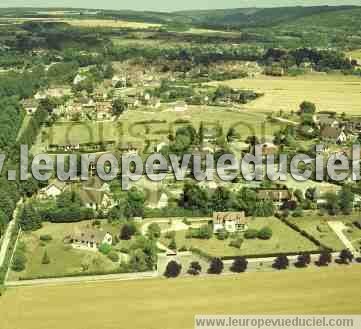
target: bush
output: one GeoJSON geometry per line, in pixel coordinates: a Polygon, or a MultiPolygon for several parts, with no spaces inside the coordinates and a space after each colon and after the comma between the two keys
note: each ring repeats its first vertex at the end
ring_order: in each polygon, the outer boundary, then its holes
{"type": "Polygon", "coordinates": [[[52,241],[53,237],[52,239],[52,236],[47,234],[48,235],[41,235],[40,238],[41,241],[46,242],[52,241]]]}
{"type": "Polygon", "coordinates": [[[188,250],[186,246],[182,246],[179,250],[179,252],[184,252],[188,251],[188,250]]]}
{"type": "Polygon", "coordinates": [[[221,274],[223,270],[224,266],[224,265],[221,259],[219,258],[213,258],[212,260],[209,268],[208,271],[209,274],[221,274]]]}
{"type": "Polygon", "coordinates": [[[119,262],[119,255],[118,253],[114,251],[110,251],[108,254],[108,258],[113,262],[115,263],[119,262]]]}
{"type": "Polygon", "coordinates": [[[229,234],[225,229],[220,229],[222,230],[218,230],[217,233],[217,239],[220,240],[226,240],[228,238],[229,234]]]}
{"type": "Polygon", "coordinates": [[[107,255],[109,254],[112,248],[111,245],[107,244],[108,243],[104,243],[99,246],[99,250],[102,254],[107,255]]]}
{"type": "Polygon", "coordinates": [[[230,247],[233,247],[239,249],[241,248],[243,241],[243,239],[239,238],[238,239],[232,240],[229,244],[230,247]]]}
{"type": "Polygon", "coordinates": [[[173,278],[178,277],[181,272],[182,266],[176,262],[174,261],[170,261],[167,265],[164,275],[165,277],[169,278],[173,278]]]}
{"type": "Polygon", "coordinates": [[[165,238],[170,239],[175,239],[176,233],[175,231],[169,231],[165,233],[165,238]]]}
{"type": "Polygon", "coordinates": [[[264,240],[268,240],[272,238],[273,233],[271,229],[272,228],[266,227],[262,228],[257,234],[257,237],[260,239],[264,240]]]}
{"type": "Polygon", "coordinates": [[[134,223],[126,223],[122,226],[120,234],[120,239],[123,240],[129,240],[131,239],[134,234],[135,236],[136,230],[137,232],[136,227],[134,223]]]}
{"type": "Polygon", "coordinates": [[[273,265],[274,268],[279,270],[283,270],[289,267],[289,260],[287,256],[283,255],[281,255],[276,258],[273,265]]]}
{"type": "Polygon", "coordinates": [[[26,261],[27,261],[26,257],[24,253],[19,251],[16,251],[16,252],[13,259],[12,266],[11,265],[12,270],[16,272],[20,272],[24,270],[25,269],[26,261]]]}
{"type": "Polygon", "coordinates": [[[47,251],[45,250],[42,260],[42,264],[46,265],[49,264],[50,264],[51,260],[50,262],[50,257],[48,255],[47,251]]]}
{"type": "Polygon", "coordinates": [[[202,268],[200,264],[198,264],[200,263],[195,261],[191,263],[188,271],[188,274],[195,275],[199,275],[202,270],[202,268]]]}
{"type": "Polygon", "coordinates": [[[151,223],[148,228],[147,233],[150,238],[154,238],[156,239],[160,238],[161,234],[161,230],[160,226],[156,223],[151,223]]]}
{"type": "Polygon", "coordinates": [[[296,267],[303,268],[307,267],[311,262],[311,257],[309,253],[304,253],[300,255],[299,255],[295,264],[296,267]]]}
{"type": "Polygon", "coordinates": [[[231,271],[236,273],[240,273],[245,272],[248,266],[248,262],[245,257],[236,257],[231,267],[231,271]]]}
{"type": "Polygon", "coordinates": [[[177,247],[175,239],[172,239],[169,245],[168,244],[168,248],[174,251],[177,250],[177,247]]]}
{"type": "Polygon", "coordinates": [[[292,217],[302,217],[303,215],[303,209],[301,208],[297,208],[297,210],[296,208],[294,212],[293,210],[292,217]]]}
{"type": "Polygon", "coordinates": [[[249,230],[245,231],[244,236],[247,239],[253,239],[257,238],[258,234],[258,231],[254,229],[247,229],[249,230]]]}

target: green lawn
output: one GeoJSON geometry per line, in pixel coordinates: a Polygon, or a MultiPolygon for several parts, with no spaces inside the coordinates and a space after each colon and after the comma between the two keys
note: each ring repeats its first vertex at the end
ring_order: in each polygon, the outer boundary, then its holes
{"type": "Polygon", "coordinates": [[[121,133],[117,124],[110,122],[95,122],[87,121],[82,123],[68,122],[59,122],[55,124],[51,127],[45,130],[46,134],[44,137],[48,144],[56,144],[63,145],[67,144],[96,143],[102,141],[118,141],[121,133]]]}
{"type": "Polygon", "coordinates": [[[341,250],[345,248],[345,247],[341,241],[327,223],[329,221],[340,221],[345,224],[350,226],[349,230],[345,232],[346,236],[351,240],[357,239],[357,238],[361,239],[361,230],[356,228],[352,223],[357,219],[361,217],[355,214],[350,216],[340,215],[333,217],[327,215],[323,216],[316,214],[311,213],[307,213],[304,217],[298,218],[294,218],[290,217],[291,221],[310,234],[327,246],[331,247],[337,250],[341,250]]]}
{"type": "MultiPolygon", "coordinates": [[[[20,241],[26,245],[26,254],[27,260],[26,269],[20,273],[11,271],[9,279],[29,278],[39,276],[58,276],[71,274],[75,274],[83,272],[82,265],[85,261],[89,262],[89,267],[88,271],[102,271],[106,272],[116,269],[117,265],[113,263],[105,256],[98,252],[75,250],[69,245],[64,244],[63,240],[65,236],[72,232],[75,227],[81,227],[90,226],[90,221],[79,223],[62,224],[44,223],[43,228],[35,232],[27,233],[22,233],[20,241]],[[50,234],[53,240],[44,244],[40,242],[39,236],[46,234],[50,234]],[[45,249],[50,257],[51,263],[47,265],[42,264],[42,259],[45,249]]],[[[105,223],[101,225],[104,230],[119,234],[119,229],[109,224],[105,223]]]]}
{"type": "Polygon", "coordinates": [[[91,142],[108,141],[113,140],[117,142],[124,140],[132,142],[138,142],[142,144],[147,140],[152,141],[159,141],[166,140],[169,132],[174,130],[185,122],[191,123],[197,130],[201,122],[212,127],[216,124],[221,125],[225,134],[230,127],[235,125],[241,136],[245,138],[250,135],[267,136],[271,135],[280,128],[280,124],[266,122],[266,118],[265,114],[259,112],[243,111],[231,111],[221,107],[189,106],[187,111],[181,112],[173,112],[171,105],[169,108],[163,111],[147,111],[133,110],[125,113],[115,122],[110,121],[104,122],[94,122],[88,121],[81,123],[57,123],[52,127],[46,129],[45,141],[49,144],[73,144],[91,142]]]}
{"type": "MultiPolygon", "coordinates": [[[[215,237],[208,240],[194,239],[186,239],[186,231],[179,231],[176,235],[176,242],[178,248],[185,246],[188,248],[193,247],[197,248],[213,256],[219,257],[226,256],[249,255],[265,254],[281,252],[316,251],[317,247],[307,239],[302,236],[275,218],[256,218],[250,222],[249,228],[256,229],[260,229],[265,226],[269,226],[273,232],[273,237],[269,240],[258,240],[260,239],[249,240],[245,239],[240,249],[229,246],[231,238],[224,241],[219,240],[215,237]]],[[[166,245],[170,243],[169,239],[163,237],[162,240],[166,245]]]]}

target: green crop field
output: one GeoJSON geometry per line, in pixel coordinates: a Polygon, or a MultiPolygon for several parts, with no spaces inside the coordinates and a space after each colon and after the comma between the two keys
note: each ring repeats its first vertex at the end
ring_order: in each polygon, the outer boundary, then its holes
{"type": "Polygon", "coordinates": [[[121,282],[95,283],[83,283],[78,285],[17,288],[9,289],[0,301],[1,329],[62,329],[66,328],[79,329],[117,329],[121,328],[144,329],[189,329],[194,327],[194,315],[199,314],[359,314],[360,308],[359,280],[361,273],[361,266],[346,267],[301,269],[302,274],[296,271],[257,273],[220,277],[185,278],[172,280],[148,280],[121,282]]]}

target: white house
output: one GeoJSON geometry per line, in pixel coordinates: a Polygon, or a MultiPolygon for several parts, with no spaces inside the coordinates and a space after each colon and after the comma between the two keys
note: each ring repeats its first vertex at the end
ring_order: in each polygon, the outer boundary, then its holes
{"type": "Polygon", "coordinates": [[[28,99],[23,102],[23,106],[28,115],[33,115],[38,109],[39,104],[37,100],[35,99],[28,99]]]}
{"type": "Polygon", "coordinates": [[[54,198],[58,196],[63,193],[66,187],[66,183],[64,182],[58,181],[54,181],[54,182],[50,184],[44,188],[40,190],[39,194],[41,198],[54,198]]]}
{"type": "Polygon", "coordinates": [[[247,230],[248,226],[248,221],[245,216],[245,212],[217,212],[213,213],[213,230],[215,234],[221,230],[225,230],[230,233],[241,232],[247,230]]]}
{"type": "Polygon", "coordinates": [[[108,232],[103,231],[94,229],[86,229],[82,230],[78,230],[73,232],[70,236],[66,238],[72,245],[73,248],[86,250],[97,251],[99,247],[103,244],[107,244],[111,246],[113,241],[112,235],[108,232]]]}

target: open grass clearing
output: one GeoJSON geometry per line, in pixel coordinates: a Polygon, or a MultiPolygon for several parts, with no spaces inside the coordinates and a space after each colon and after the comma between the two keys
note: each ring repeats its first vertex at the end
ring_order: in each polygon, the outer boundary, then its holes
{"type": "MultiPolygon", "coordinates": [[[[250,239],[244,239],[243,243],[240,249],[229,246],[229,244],[232,239],[231,237],[226,240],[218,240],[214,235],[210,240],[194,239],[186,239],[186,231],[182,231],[176,232],[176,239],[177,247],[180,248],[184,246],[188,248],[197,248],[210,255],[217,257],[247,255],[268,254],[280,252],[288,253],[307,251],[313,251],[317,250],[317,247],[307,239],[302,236],[277,219],[275,218],[255,218],[254,220],[250,220],[249,228],[258,230],[266,226],[270,227],[274,233],[270,240],[250,239]]],[[[170,240],[163,237],[162,242],[166,245],[170,244],[170,240]]]]}
{"type": "Polygon", "coordinates": [[[120,328],[149,329],[189,329],[194,327],[194,315],[199,314],[299,314],[359,314],[360,310],[359,279],[361,274],[361,267],[356,265],[349,267],[325,268],[313,268],[296,271],[253,273],[220,277],[184,278],[173,280],[149,280],[79,284],[67,286],[56,286],[17,288],[9,289],[4,296],[0,298],[1,329],[62,329],[67,328],[78,329],[89,328],[116,329],[120,328]]]}
{"type": "Polygon", "coordinates": [[[127,141],[143,143],[147,140],[152,141],[165,141],[170,131],[174,131],[179,127],[188,124],[192,124],[197,130],[203,121],[205,126],[213,127],[216,125],[221,126],[225,135],[229,128],[234,126],[243,138],[253,135],[264,136],[272,136],[274,132],[280,129],[283,123],[272,123],[266,122],[266,114],[249,111],[245,112],[241,111],[233,111],[225,108],[217,107],[189,106],[187,111],[181,112],[175,112],[170,108],[164,111],[143,111],[131,110],[121,115],[117,121],[110,121],[98,122],[86,121],[82,123],[66,122],[60,122],[55,124],[50,128],[46,128],[43,140],[48,144],[60,144],[58,145],[106,141],[113,140],[117,142],[122,140],[127,141]]]}
{"type": "MultiPolygon", "coordinates": [[[[73,232],[74,228],[91,227],[91,221],[84,221],[86,222],[62,224],[44,223],[42,228],[36,232],[26,233],[23,232],[20,241],[26,245],[26,255],[27,259],[26,268],[23,272],[18,273],[13,271],[10,272],[9,280],[16,280],[20,278],[30,278],[40,276],[46,277],[67,275],[72,274],[78,274],[83,272],[82,263],[87,259],[90,265],[88,271],[92,272],[97,271],[107,272],[116,269],[117,265],[113,263],[105,256],[98,252],[79,250],[74,249],[69,245],[65,244],[63,241],[66,236],[73,232]],[[45,243],[41,243],[40,238],[41,235],[51,235],[53,240],[45,243]],[[46,249],[51,262],[46,265],[42,264],[42,259],[46,249]]],[[[119,234],[119,228],[102,221],[102,229],[110,232],[114,234],[119,234]]]]}
{"type": "Polygon", "coordinates": [[[344,244],[341,241],[327,223],[329,221],[339,221],[343,223],[350,228],[344,232],[345,234],[351,241],[355,239],[360,238],[361,240],[361,230],[357,228],[352,223],[360,217],[355,214],[350,216],[342,215],[334,216],[334,217],[327,215],[321,216],[315,213],[308,212],[304,217],[294,218],[290,217],[290,220],[308,233],[310,234],[327,246],[336,250],[339,251],[345,248],[344,244]]]}
{"type": "Polygon", "coordinates": [[[244,106],[245,110],[265,112],[290,111],[297,111],[301,103],[306,100],[316,103],[318,111],[334,111],[340,113],[345,112],[349,114],[356,115],[361,114],[361,79],[353,76],[346,76],[339,74],[309,74],[295,77],[268,77],[263,75],[253,78],[225,81],[220,83],[236,88],[248,89],[266,94],[264,96],[244,106]]]}

